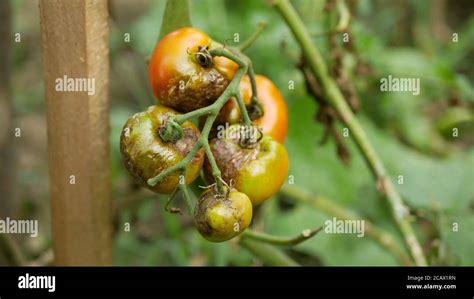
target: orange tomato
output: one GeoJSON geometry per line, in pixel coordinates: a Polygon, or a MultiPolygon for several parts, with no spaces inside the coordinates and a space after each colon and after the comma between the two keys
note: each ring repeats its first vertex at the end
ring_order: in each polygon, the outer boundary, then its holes
{"type": "MultiPolygon", "coordinates": [[[[269,135],[279,142],[284,144],[288,127],[288,109],[281,93],[272,81],[266,77],[261,75],[256,75],[255,80],[257,84],[257,90],[258,98],[263,107],[264,115],[254,121],[262,130],[264,134],[269,135]]],[[[241,115],[239,107],[235,99],[231,99],[222,107],[217,120],[220,123],[225,123],[234,124],[241,121],[241,115]]],[[[249,77],[245,75],[240,83],[240,89],[245,105],[249,105],[251,100],[252,92],[252,88],[249,77]]]]}
{"type": "Polygon", "coordinates": [[[200,49],[206,47],[210,50],[221,46],[215,42],[205,33],[195,28],[186,27],[177,30],[168,34],[159,41],[154,50],[149,63],[149,80],[154,94],[161,103],[182,112],[187,112],[207,106],[213,103],[223,92],[236,72],[238,65],[229,59],[222,57],[216,57],[212,59],[212,63],[204,66],[200,64],[195,55],[200,49]]]}
{"type": "MultiPolygon", "coordinates": [[[[288,126],[288,112],[286,104],[282,95],[278,89],[272,81],[266,77],[261,75],[255,75],[258,97],[264,109],[264,115],[254,121],[262,130],[263,133],[272,137],[281,143],[284,143],[286,137],[288,126]]],[[[227,122],[231,124],[237,123],[241,121],[241,113],[236,100],[231,98],[224,106],[221,110],[218,119],[219,124],[227,122]]],[[[250,105],[252,92],[250,80],[248,76],[244,76],[240,84],[240,90],[243,99],[246,105],[250,105]]]]}

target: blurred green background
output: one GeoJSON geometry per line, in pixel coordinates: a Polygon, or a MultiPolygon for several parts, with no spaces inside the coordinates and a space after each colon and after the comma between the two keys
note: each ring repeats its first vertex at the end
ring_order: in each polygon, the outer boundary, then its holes
{"type": "MultiPolygon", "coordinates": [[[[353,15],[349,26],[350,46],[343,45],[339,34],[336,46],[341,53],[341,69],[356,92],[360,105],[358,116],[396,185],[415,218],[414,226],[433,265],[474,265],[474,115],[474,1],[359,0],[347,2],[353,15]],[[390,75],[397,77],[416,77],[421,79],[421,94],[380,92],[379,79],[390,75]],[[450,133],[453,127],[459,128],[459,137],[453,138],[450,133]],[[396,178],[403,174],[404,183],[399,185],[396,178]],[[453,232],[453,222],[459,223],[459,231],[453,232]],[[459,42],[452,42],[453,33],[457,33],[459,42]]],[[[163,208],[166,196],[156,195],[136,188],[121,163],[118,143],[122,127],[129,116],[155,103],[148,83],[146,60],[157,42],[165,1],[141,0],[110,0],[110,87],[111,161],[114,199],[121,207],[114,247],[114,264],[119,265],[197,265],[227,266],[262,265],[259,261],[234,241],[218,244],[206,242],[193,227],[192,220],[186,215],[179,216],[166,213],[163,208]],[[123,232],[122,225],[127,222],[131,223],[131,232],[123,232]],[[124,43],[124,33],[130,33],[130,43],[124,43]]],[[[254,32],[259,21],[266,21],[268,26],[247,53],[253,62],[256,72],[272,79],[282,92],[289,108],[289,129],[286,144],[290,159],[290,171],[296,186],[310,193],[321,195],[342,206],[357,212],[392,234],[399,243],[403,244],[384,203],[377,193],[374,181],[360,154],[350,138],[343,138],[351,157],[350,163],[344,164],[338,156],[334,137],[324,144],[319,143],[324,134],[324,126],[315,120],[318,104],[307,91],[304,78],[297,66],[300,59],[300,50],[284,22],[267,1],[243,0],[239,1],[197,0],[191,2],[192,23],[218,41],[231,45],[235,32],[243,40],[254,32]],[[294,89],[289,89],[290,81],[294,82],[294,89]]],[[[22,33],[22,43],[12,43],[11,82],[16,121],[26,137],[17,144],[18,165],[16,188],[17,213],[19,217],[44,219],[49,224],[49,215],[45,111],[42,77],[38,5],[37,1],[14,0],[12,5],[13,31],[22,33]]],[[[303,265],[397,265],[398,261],[369,238],[358,238],[354,235],[321,234],[285,252],[303,265]]],[[[305,229],[319,226],[332,217],[306,205],[297,204],[278,194],[259,209],[253,223],[254,229],[282,236],[292,236],[305,229]]],[[[336,10],[327,10],[326,1],[294,0],[294,4],[303,18],[329,65],[333,65],[334,46],[324,34],[337,24],[336,10]]],[[[50,227],[42,224],[40,237],[19,240],[31,258],[40,256],[51,247],[50,227]]],[[[336,124],[337,130],[342,132],[343,125],[336,124]]]]}

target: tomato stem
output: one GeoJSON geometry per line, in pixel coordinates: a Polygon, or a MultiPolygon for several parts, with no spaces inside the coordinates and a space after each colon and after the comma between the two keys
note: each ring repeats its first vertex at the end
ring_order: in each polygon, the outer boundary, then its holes
{"type": "Polygon", "coordinates": [[[197,142],[192,149],[183,160],[182,160],[178,163],[168,168],[156,176],[147,180],[148,185],[153,186],[154,186],[159,182],[169,175],[179,170],[185,170],[187,165],[188,165],[197,153],[200,148],[200,146],[199,142],[197,142]]]}
{"type": "Polygon", "coordinates": [[[170,213],[178,213],[180,214],[181,212],[179,208],[170,207],[171,204],[179,190],[180,189],[176,188],[169,197],[165,205],[165,211],[169,212],[170,213]]]}
{"type": "Polygon", "coordinates": [[[195,110],[188,113],[176,116],[174,116],[174,120],[179,124],[183,124],[186,121],[192,118],[197,117],[204,115],[209,114],[215,111],[215,107],[213,103],[212,105],[195,110]]]}
{"type": "Polygon", "coordinates": [[[250,126],[252,122],[250,118],[246,107],[242,97],[240,91],[234,94],[234,96],[236,99],[239,107],[241,111],[244,111],[244,113],[242,113],[242,115],[244,122],[247,126],[250,126]]]}
{"type": "Polygon", "coordinates": [[[427,266],[427,261],[422,248],[417,238],[410,221],[410,214],[400,195],[390,179],[383,163],[375,149],[369,140],[365,131],[349,107],[341,91],[334,80],[330,77],[327,66],[319,50],[313,42],[307,28],[291,3],[287,0],[274,0],[273,2],[276,9],[283,18],[292,32],[301,49],[309,67],[322,88],[323,95],[339,114],[342,120],[349,129],[354,140],[365,160],[376,181],[380,193],[386,199],[391,211],[393,219],[399,231],[404,238],[405,244],[417,266],[427,266]]]}
{"type": "Polygon", "coordinates": [[[267,22],[263,21],[259,23],[256,29],[252,35],[246,40],[243,42],[237,47],[239,51],[243,52],[249,48],[255,41],[259,36],[263,30],[264,30],[267,25],[267,22]]]}
{"type": "Polygon", "coordinates": [[[182,193],[186,203],[188,211],[188,212],[192,217],[194,214],[194,207],[193,202],[189,194],[188,189],[186,183],[181,183],[183,184],[179,184],[178,189],[181,190],[182,193]]]}
{"type": "Polygon", "coordinates": [[[214,114],[207,118],[202,134],[201,139],[202,137],[201,141],[200,141],[211,166],[212,172],[218,191],[220,194],[224,194],[224,190],[223,185],[221,179],[221,172],[219,168],[218,167],[209,145],[208,138],[209,133],[216,116],[215,114],[214,114]],[[207,137],[203,138],[203,136],[207,137]]]}
{"type": "Polygon", "coordinates": [[[287,255],[281,250],[272,245],[257,241],[250,238],[240,238],[239,243],[241,246],[249,251],[266,265],[273,266],[300,266],[299,264],[287,255]]]}
{"type": "Polygon", "coordinates": [[[264,110],[263,106],[260,102],[258,96],[257,85],[255,77],[255,75],[253,67],[253,63],[249,60],[248,67],[248,75],[250,79],[252,93],[251,100],[249,107],[251,109],[250,116],[252,120],[258,119],[264,115],[264,110]]]}
{"type": "MultiPolygon", "coordinates": [[[[233,52],[238,52],[234,49],[230,48],[218,48],[211,50],[210,53],[213,57],[218,56],[225,57],[233,61],[238,64],[239,68],[240,69],[244,69],[246,73],[248,68],[248,63],[242,58],[245,54],[239,53],[237,54],[233,52]]],[[[234,81],[233,79],[229,85],[230,86],[234,81]]]]}
{"type": "Polygon", "coordinates": [[[314,236],[321,231],[325,227],[323,225],[315,229],[311,229],[305,230],[296,236],[292,237],[284,237],[276,236],[265,233],[253,231],[248,229],[243,233],[241,238],[250,238],[258,241],[281,246],[294,246],[299,244],[309,239],[314,236]]]}
{"type": "Polygon", "coordinates": [[[299,188],[294,186],[286,185],[280,189],[281,194],[297,203],[305,204],[316,209],[329,216],[344,220],[360,220],[365,222],[365,232],[367,236],[375,241],[384,249],[389,252],[399,261],[401,265],[409,266],[413,265],[411,258],[397,242],[390,233],[377,226],[372,222],[362,217],[354,211],[339,205],[336,200],[327,198],[323,196],[310,194],[299,188]]]}

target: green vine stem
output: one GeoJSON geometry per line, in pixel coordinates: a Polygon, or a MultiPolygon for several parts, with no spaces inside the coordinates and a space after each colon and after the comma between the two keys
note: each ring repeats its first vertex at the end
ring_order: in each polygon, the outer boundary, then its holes
{"type": "Polygon", "coordinates": [[[407,208],[403,202],[399,194],[394,187],[380,158],[369,140],[364,130],[357,119],[348,106],[342,94],[337,85],[330,76],[326,65],[317,47],[312,43],[310,35],[303,22],[291,4],[288,0],[274,0],[274,6],[284,19],[293,33],[303,52],[305,58],[308,63],[311,70],[320,84],[325,97],[339,113],[343,121],[349,129],[353,138],[365,159],[376,180],[379,192],[386,198],[390,207],[392,215],[398,228],[404,239],[406,245],[409,250],[416,265],[423,266],[427,265],[426,259],[412,227],[410,221],[410,216],[407,208]]]}
{"type": "Polygon", "coordinates": [[[297,202],[308,204],[313,207],[326,214],[342,220],[364,220],[365,224],[365,233],[382,247],[389,252],[403,265],[413,265],[411,259],[392,237],[391,234],[379,228],[368,220],[363,218],[354,212],[338,205],[332,200],[319,196],[311,195],[293,186],[284,186],[279,192],[297,202]]]}
{"type": "Polygon", "coordinates": [[[239,244],[250,252],[256,257],[260,260],[267,265],[272,266],[299,266],[299,264],[288,256],[282,251],[274,246],[249,238],[242,238],[239,240],[239,244]]]}
{"type": "Polygon", "coordinates": [[[329,31],[310,35],[313,37],[320,37],[335,34],[344,32],[348,27],[351,19],[351,15],[349,9],[346,4],[344,0],[337,0],[336,7],[339,15],[339,19],[338,23],[334,29],[329,31]]]}
{"type": "Polygon", "coordinates": [[[249,115],[250,113],[250,118],[254,120],[259,118],[263,116],[264,114],[264,108],[260,101],[258,97],[257,85],[254,72],[253,65],[251,61],[249,61],[248,66],[248,72],[250,80],[251,85],[252,95],[250,105],[247,107],[250,108],[249,115]]]}
{"type": "Polygon", "coordinates": [[[171,207],[171,204],[177,194],[180,189],[178,188],[176,188],[168,198],[167,202],[166,203],[164,208],[165,210],[166,211],[170,213],[178,213],[180,214],[181,212],[179,208],[171,207]]]}
{"type": "Polygon", "coordinates": [[[284,246],[294,246],[299,244],[309,239],[321,231],[324,227],[324,225],[314,229],[308,229],[303,231],[298,235],[294,237],[281,237],[272,235],[265,233],[255,231],[248,229],[243,233],[241,238],[249,238],[254,240],[263,242],[275,245],[284,246]]]}
{"type": "Polygon", "coordinates": [[[248,69],[250,80],[252,92],[252,102],[254,101],[258,101],[258,96],[257,85],[254,72],[253,65],[251,62],[249,62],[248,69]]]}
{"type": "Polygon", "coordinates": [[[249,48],[254,42],[265,28],[267,25],[268,24],[264,21],[263,21],[258,24],[256,29],[252,35],[246,40],[240,44],[237,48],[239,51],[243,52],[249,48]]]}
{"type": "Polygon", "coordinates": [[[337,0],[336,6],[338,12],[340,16],[340,18],[335,30],[337,31],[335,32],[342,32],[346,30],[350,22],[351,16],[350,12],[344,0],[337,0]]]}
{"type": "Polygon", "coordinates": [[[184,183],[179,185],[179,188],[181,191],[185,200],[189,214],[192,216],[194,215],[194,207],[193,202],[188,191],[186,184],[185,185],[184,183]]]}

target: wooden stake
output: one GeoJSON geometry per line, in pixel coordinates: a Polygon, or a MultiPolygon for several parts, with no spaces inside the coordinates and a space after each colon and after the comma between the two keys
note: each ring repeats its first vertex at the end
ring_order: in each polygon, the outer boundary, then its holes
{"type": "Polygon", "coordinates": [[[11,217],[16,217],[16,212],[15,201],[17,192],[15,192],[17,188],[16,183],[16,150],[14,132],[14,115],[11,97],[10,80],[10,64],[9,66],[11,46],[14,37],[11,31],[11,8],[10,1],[0,1],[0,81],[0,197],[0,218],[11,217]]]}
{"type": "Polygon", "coordinates": [[[41,0],[40,5],[45,93],[47,110],[49,169],[52,209],[52,222],[54,242],[55,265],[108,265],[112,263],[112,206],[110,188],[108,135],[109,131],[108,108],[108,79],[109,73],[108,50],[108,22],[107,1],[81,0],[41,0]],[[56,91],[57,79],[65,77],[72,79],[95,79],[95,93],[77,90],[81,87],[75,84],[76,91],[56,91]]]}

